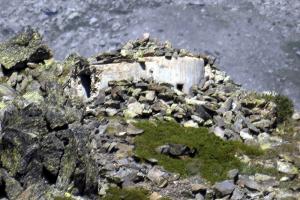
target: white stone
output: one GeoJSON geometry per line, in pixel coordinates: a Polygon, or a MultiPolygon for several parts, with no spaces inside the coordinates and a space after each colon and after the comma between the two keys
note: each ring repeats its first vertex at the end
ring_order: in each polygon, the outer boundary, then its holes
{"type": "Polygon", "coordinates": [[[162,198],[162,197],[159,193],[155,192],[154,192],[150,195],[149,199],[152,200],[158,200],[162,198]]]}
{"type": "Polygon", "coordinates": [[[153,101],[155,97],[155,91],[147,91],[145,96],[146,100],[151,101],[153,101]]]}
{"type": "Polygon", "coordinates": [[[294,166],[291,164],[287,162],[277,161],[277,170],[280,172],[288,174],[298,174],[298,169],[294,166]]]}
{"type": "Polygon", "coordinates": [[[147,178],[150,179],[150,180],[158,185],[160,185],[166,180],[165,175],[166,177],[166,173],[162,171],[156,167],[154,167],[150,170],[149,171],[147,175],[147,178]]]}
{"type": "Polygon", "coordinates": [[[280,178],[280,182],[285,182],[290,180],[291,179],[287,176],[284,176],[280,178]]]}
{"type": "Polygon", "coordinates": [[[240,135],[242,139],[247,140],[252,140],[255,138],[253,136],[249,134],[249,130],[247,129],[243,129],[240,131],[240,135]]]}
{"type": "Polygon", "coordinates": [[[205,101],[201,101],[194,98],[185,98],[186,103],[192,105],[204,105],[205,103],[205,101]]]}
{"type": "Polygon", "coordinates": [[[186,122],[182,125],[187,128],[189,127],[194,128],[198,128],[198,126],[199,128],[198,123],[197,123],[192,120],[190,120],[186,122]]]}
{"type": "Polygon", "coordinates": [[[223,129],[219,127],[215,127],[214,130],[214,134],[222,139],[224,138],[225,133],[224,129],[223,129]]]}
{"type": "Polygon", "coordinates": [[[145,105],[138,102],[133,102],[135,103],[128,104],[128,106],[127,110],[124,111],[124,114],[125,118],[133,118],[137,116],[142,114],[143,112],[144,106],[145,105]]]}
{"type": "Polygon", "coordinates": [[[295,112],[292,116],[292,119],[296,120],[300,120],[300,113],[295,112]]]}
{"type": "Polygon", "coordinates": [[[198,116],[194,115],[192,115],[191,118],[196,122],[199,124],[203,124],[205,120],[198,116]]]}

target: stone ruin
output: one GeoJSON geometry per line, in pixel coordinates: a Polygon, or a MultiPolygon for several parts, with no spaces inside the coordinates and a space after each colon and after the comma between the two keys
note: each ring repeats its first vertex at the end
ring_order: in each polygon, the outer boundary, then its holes
{"type": "Polygon", "coordinates": [[[202,58],[190,57],[186,56],[186,57],[173,58],[169,59],[162,57],[146,57],[145,62],[141,63],[137,62],[125,62],[115,63],[100,65],[95,64],[91,66],[96,70],[94,82],[93,80],[92,85],[93,88],[103,89],[107,86],[109,81],[116,80],[122,80],[126,79],[135,80],[151,78],[157,82],[161,82],[168,83],[172,85],[177,89],[182,91],[186,93],[190,93],[191,87],[200,83],[203,77],[203,73],[204,61],[202,58]]]}

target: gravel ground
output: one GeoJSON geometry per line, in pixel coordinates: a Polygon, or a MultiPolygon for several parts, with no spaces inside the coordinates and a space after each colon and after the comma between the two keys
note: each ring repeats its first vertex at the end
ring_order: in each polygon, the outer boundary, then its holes
{"type": "Polygon", "coordinates": [[[45,39],[54,51],[56,58],[62,59],[70,53],[75,51],[86,56],[90,56],[102,51],[106,51],[114,49],[129,39],[134,39],[141,36],[145,32],[150,32],[152,36],[164,40],[169,40],[177,47],[189,49],[194,51],[207,53],[216,56],[220,68],[225,70],[236,82],[241,83],[244,87],[260,91],[265,90],[273,90],[291,97],[296,104],[296,108],[300,110],[300,0],[294,0],[168,0],[88,0],[84,1],[78,0],[67,1],[63,0],[0,0],[0,41],[5,40],[28,25],[36,27],[44,34],[45,39]]]}

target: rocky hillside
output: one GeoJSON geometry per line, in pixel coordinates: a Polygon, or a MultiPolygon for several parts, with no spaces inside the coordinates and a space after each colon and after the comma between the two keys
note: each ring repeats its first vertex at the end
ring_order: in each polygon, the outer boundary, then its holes
{"type": "Polygon", "coordinates": [[[233,199],[300,199],[300,179],[299,175],[300,161],[300,113],[294,113],[292,103],[288,98],[271,92],[260,94],[244,90],[214,65],[214,59],[208,56],[192,54],[185,50],[175,49],[168,43],[161,44],[147,37],[129,42],[122,48],[110,53],[103,53],[91,58],[85,58],[75,54],[70,55],[62,62],[55,61],[49,48],[43,44],[41,35],[34,30],[30,29],[0,44],[1,83],[0,88],[0,199],[58,199],[191,199],[233,199]],[[179,88],[168,83],[157,82],[150,77],[137,80],[111,80],[105,89],[95,87],[95,67],[112,63],[144,63],[146,57],[157,56],[167,59],[175,59],[179,57],[196,57],[204,61],[204,78],[199,84],[192,87],[190,94],[183,93],[179,88]]]}

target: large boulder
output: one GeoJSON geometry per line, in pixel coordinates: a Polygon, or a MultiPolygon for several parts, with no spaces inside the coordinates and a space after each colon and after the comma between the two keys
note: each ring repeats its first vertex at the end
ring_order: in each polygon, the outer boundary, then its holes
{"type": "Polygon", "coordinates": [[[29,62],[37,63],[50,58],[52,55],[48,47],[42,43],[42,36],[36,31],[30,28],[29,27],[26,31],[14,37],[8,41],[0,45],[0,64],[6,69],[11,69],[14,67],[18,68],[19,67],[24,67],[25,64],[29,62]]]}

